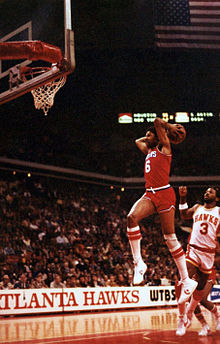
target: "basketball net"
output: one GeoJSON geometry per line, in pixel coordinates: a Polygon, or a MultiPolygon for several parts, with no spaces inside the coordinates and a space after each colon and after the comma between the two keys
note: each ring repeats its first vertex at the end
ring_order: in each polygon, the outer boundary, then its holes
{"type": "Polygon", "coordinates": [[[37,88],[32,90],[31,92],[33,96],[34,100],[34,104],[36,109],[42,109],[44,112],[45,116],[46,116],[50,108],[53,106],[54,102],[54,98],[56,94],[63,85],[65,84],[66,80],[66,76],[62,76],[62,77],[56,80],[52,81],[37,88]]]}

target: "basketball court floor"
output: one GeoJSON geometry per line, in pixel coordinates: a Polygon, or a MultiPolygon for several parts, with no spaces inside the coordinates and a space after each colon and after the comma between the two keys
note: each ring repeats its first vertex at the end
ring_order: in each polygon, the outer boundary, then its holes
{"type": "Polygon", "coordinates": [[[148,344],[162,343],[173,344],[181,343],[216,344],[220,344],[220,333],[215,332],[215,320],[208,311],[204,310],[205,316],[212,330],[212,335],[205,337],[199,337],[198,332],[201,328],[200,323],[194,318],[191,328],[187,332],[183,337],[176,337],[175,332],[178,319],[178,313],[176,308],[158,309],[128,311],[121,311],[98,313],[94,312],[63,315],[42,316],[14,317],[0,317],[0,344],[44,344],[68,344],[72,343],[76,344],[80,343],[95,344],[148,344]]]}

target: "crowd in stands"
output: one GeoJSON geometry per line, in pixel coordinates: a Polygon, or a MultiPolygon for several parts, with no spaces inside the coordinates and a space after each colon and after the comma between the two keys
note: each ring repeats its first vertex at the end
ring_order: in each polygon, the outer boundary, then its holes
{"type": "MultiPolygon", "coordinates": [[[[42,288],[114,286],[132,286],[133,263],[129,244],[126,233],[126,218],[127,212],[134,201],[140,196],[137,192],[131,191],[121,193],[117,191],[90,186],[75,185],[68,182],[41,182],[27,179],[0,182],[0,213],[1,218],[0,231],[0,289],[23,288],[42,288]]],[[[141,224],[142,236],[142,255],[148,266],[145,281],[146,285],[174,284],[178,277],[176,267],[164,242],[157,216],[154,216],[141,224]]],[[[177,232],[182,244],[186,245],[187,235],[179,229],[179,221],[177,217],[177,232]]]]}

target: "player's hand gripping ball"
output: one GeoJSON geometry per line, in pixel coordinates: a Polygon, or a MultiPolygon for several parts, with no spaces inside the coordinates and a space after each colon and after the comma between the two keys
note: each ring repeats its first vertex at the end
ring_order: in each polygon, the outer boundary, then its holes
{"type": "Polygon", "coordinates": [[[173,124],[171,129],[170,127],[167,132],[168,137],[171,143],[175,144],[179,144],[179,143],[183,142],[186,136],[186,131],[182,124],[173,124]]]}

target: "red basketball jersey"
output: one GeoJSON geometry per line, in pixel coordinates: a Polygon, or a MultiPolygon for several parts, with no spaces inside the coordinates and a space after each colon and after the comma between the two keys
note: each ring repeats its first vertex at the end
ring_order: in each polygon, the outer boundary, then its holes
{"type": "Polygon", "coordinates": [[[172,155],[167,155],[159,151],[157,147],[151,150],[149,150],[145,160],[145,168],[144,172],[146,184],[145,185],[146,188],[156,188],[160,187],[165,186],[170,183],[169,182],[169,176],[172,157],[172,155]]]}

